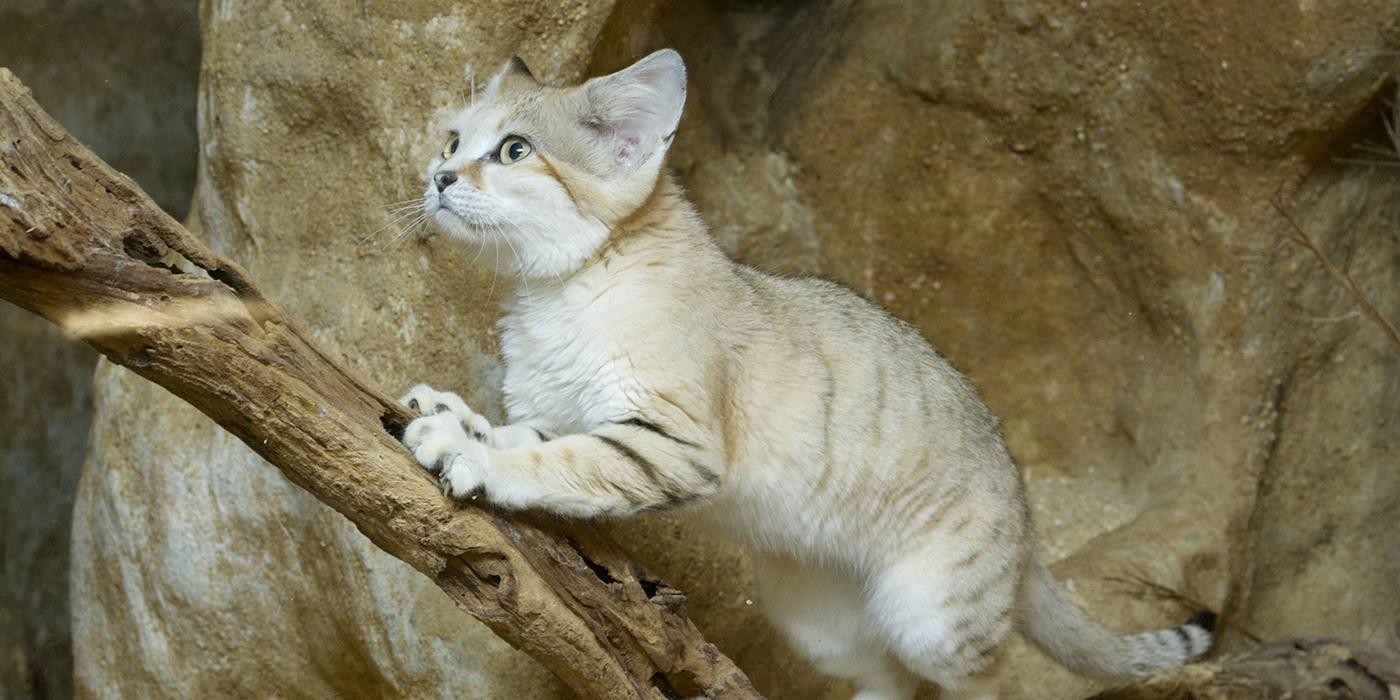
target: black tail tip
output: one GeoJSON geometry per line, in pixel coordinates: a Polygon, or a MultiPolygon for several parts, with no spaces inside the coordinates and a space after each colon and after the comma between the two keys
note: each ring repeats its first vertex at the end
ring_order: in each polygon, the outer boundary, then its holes
{"type": "Polygon", "coordinates": [[[1214,632],[1217,621],[1217,614],[1209,610],[1202,610],[1191,617],[1185,624],[1192,625],[1202,628],[1208,632],[1214,632]]]}

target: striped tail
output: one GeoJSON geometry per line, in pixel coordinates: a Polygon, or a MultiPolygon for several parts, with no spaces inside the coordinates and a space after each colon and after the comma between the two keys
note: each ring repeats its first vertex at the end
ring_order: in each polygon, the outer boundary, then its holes
{"type": "Polygon", "coordinates": [[[1216,615],[1208,611],[1198,613],[1181,626],[1133,635],[1122,635],[1112,632],[1093,620],[1072,602],[1065,598],[1043,561],[1035,555],[1023,584],[1024,634],[1050,656],[1071,670],[1084,675],[1108,679],[1144,676],[1151,673],[1180,666],[1207,650],[1211,644],[1216,615]]]}

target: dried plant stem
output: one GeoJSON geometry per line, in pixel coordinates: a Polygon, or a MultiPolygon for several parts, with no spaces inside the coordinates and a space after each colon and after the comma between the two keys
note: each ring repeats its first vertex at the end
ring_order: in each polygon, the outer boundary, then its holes
{"type": "Polygon", "coordinates": [[[1373,320],[1381,329],[1398,350],[1400,350],[1400,330],[1381,314],[1358,287],[1348,274],[1340,269],[1327,257],[1286,209],[1277,195],[1270,201],[1276,211],[1287,221],[1294,233],[1288,239],[1305,248],[1320,262],[1331,277],[1341,286],[1360,308],[1361,312],[1373,320]]]}
{"type": "MultiPolygon", "coordinates": [[[[1140,572],[1133,572],[1120,576],[1106,576],[1103,580],[1128,586],[1141,596],[1174,601],[1185,610],[1192,612],[1211,610],[1211,607],[1193,596],[1188,595],[1168,586],[1152,581],[1140,572]]],[[[1259,636],[1227,620],[1222,619],[1217,624],[1223,628],[1228,627],[1237,631],[1256,643],[1263,643],[1259,636]]]]}

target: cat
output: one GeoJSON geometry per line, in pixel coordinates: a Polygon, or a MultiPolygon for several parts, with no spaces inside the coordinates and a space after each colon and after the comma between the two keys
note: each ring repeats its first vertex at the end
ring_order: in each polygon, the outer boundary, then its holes
{"type": "Polygon", "coordinates": [[[429,165],[424,207],[436,230],[491,252],[520,282],[505,304],[500,331],[508,425],[493,426],[456,395],[419,384],[402,401],[421,415],[406,428],[403,442],[453,497],[479,496],[504,509],[536,509],[576,518],[615,517],[673,508],[751,550],[763,610],[794,647],[823,671],[852,681],[862,700],[911,698],[921,678],[941,685],[944,698],[995,698],[999,663],[1012,633],[1018,630],[1069,669],[1095,676],[1120,679],[1178,666],[1209,648],[1214,616],[1205,612],[1178,627],[1130,636],[1110,633],[1064,597],[1037,552],[1022,480],[1000,436],[998,421],[965,379],[912,327],[834,282],[773,276],[727,259],[663,164],[679,123],[686,94],[686,70],[679,53],[663,49],[618,72],[567,88],[543,85],[518,58],[508,63],[451,123],[447,143],[429,165]]]}

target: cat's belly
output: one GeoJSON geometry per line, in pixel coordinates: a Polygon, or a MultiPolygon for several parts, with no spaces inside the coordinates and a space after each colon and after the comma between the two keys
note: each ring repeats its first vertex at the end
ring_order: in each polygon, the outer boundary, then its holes
{"type": "Polygon", "coordinates": [[[780,470],[771,470],[772,478],[755,477],[756,469],[742,465],[730,472],[730,478],[744,482],[728,485],[718,497],[696,512],[696,520],[709,533],[759,551],[827,565],[840,564],[849,568],[863,569],[896,546],[897,533],[888,533],[884,542],[870,540],[870,519],[860,512],[843,506],[841,502],[817,494],[809,486],[782,474],[780,470]]]}

